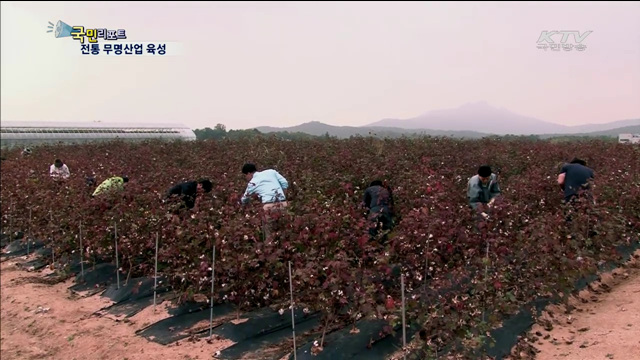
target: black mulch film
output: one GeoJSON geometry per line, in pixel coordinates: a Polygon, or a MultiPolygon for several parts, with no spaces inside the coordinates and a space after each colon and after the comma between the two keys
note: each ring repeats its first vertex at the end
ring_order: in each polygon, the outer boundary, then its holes
{"type": "Polygon", "coordinates": [[[173,316],[179,316],[192,313],[210,309],[209,304],[190,301],[188,301],[179,305],[168,310],[168,313],[173,316]]]}
{"type": "MultiPolygon", "coordinates": [[[[180,315],[176,315],[162,320],[136,332],[137,335],[147,338],[149,340],[165,345],[172,343],[200,332],[209,329],[210,312],[211,308],[206,309],[189,313],[184,313],[180,315]]],[[[213,314],[214,322],[221,317],[227,316],[235,312],[235,306],[228,304],[221,304],[213,307],[213,314]]]]}
{"type": "Polygon", "coordinates": [[[41,247],[36,250],[31,252],[31,254],[34,254],[35,258],[28,261],[17,263],[16,266],[28,271],[36,271],[41,269],[45,267],[49,264],[49,259],[52,252],[51,248],[41,247]]]}
{"type": "Polygon", "coordinates": [[[4,247],[8,245],[15,240],[20,240],[24,238],[24,233],[20,231],[16,232],[12,232],[12,234],[10,234],[4,233],[0,234],[0,247],[4,248],[4,247]]]}
{"type": "MultiPolygon", "coordinates": [[[[111,284],[117,282],[116,271],[116,266],[109,263],[103,263],[89,268],[85,267],[84,272],[84,276],[77,273],[75,281],[77,283],[69,288],[72,292],[88,292],[89,296],[105,290],[106,287],[111,284]]],[[[120,274],[120,286],[123,286],[127,274],[120,274]]]]}
{"type": "MultiPolygon", "coordinates": [[[[73,257],[66,256],[63,260],[56,258],[54,264],[56,271],[45,276],[47,278],[54,278],[58,277],[63,273],[67,273],[75,275],[79,275],[81,272],[81,268],[80,259],[79,255],[73,255],[73,257]]],[[[85,272],[91,267],[85,262],[84,266],[85,272]]],[[[48,260],[42,259],[43,261],[48,262],[48,260]]]]}
{"type": "Polygon", "coordinates": [[[27,251],[28,249],[30,254],[43,247],[45,242],[38,240],[30,240],[28,246],[26,240],[15,240],[4,247],[3,252],[0,256],[4,259],[9,259],[21,256],[27,255],[27,251]]]}
{"type": "MultiPolygon", "coordinates": [[[[119,289],[117,288],[117,284],[110,284],[101,296],[108,298],[116,303],[123,302],[129,300],[136,300],[148,297],[153,297],[154,289],[154,278],[131,278],[126,284],[121,278],[121,285],[119,289]]],[[[158,277],[158,284],[157,292],[163,292],[167,291],[166,282],[165,278],[158,277]]]]}
{"type": "MultiPolygon", "coordinates": [[[[141,311],[148,307],[153,306],[153,293],[150,296],[136,299],[129,299],[109,306],[98,311],[100,313],[107,313],[117,317],[124,316],[126,319],[134,316],[141,311]]],[[[158,305],[165,301],[173,300],[177,298],[176,294],[165,289],[164,291],[158,291],[156,295],[156,304],[158,305]]]]}
{"type": "MultiPolygon", "coordinates": [[[[513,348],[518,343],[518,336],[522,335],[534,325],[534,315],[531,311],[532,307],[536,309],[536,316],[539,316],[546,307],[551,304],[557,304],[561,299],[548,297],[535,299],[521,307],[518,313],[504,320],[501,327],[491,330],[491,336],[494,340],[492,345],[487,344],[480,350],[496,360],[501,360],[510,354],[513,348]]],[[[633,253],[640,248],[640,242],[636,242],[629,245],[616,246],[616,250],[621,257],[621,260],[616,262],[608,262],[599,266],[599,272],[607,272],[619,267],[621,263],[628,261],[633,253]]],[[[598,278],[598,274],[593,274],[579,279],[574,283],[574,291],[581,291],[598,278]]],[[[407,355],[407,359],[422,359],[421,350],[417,350],[407,355]]],[[[446,349],[449,351],[453,350],[451,345],[446,349]]],[[[439,355],[445,355],[444,352],[439,355]]]]}
{"type": "MultiPolygon", "coordinates": [[[[214,333],[226,339],[237,342],[262,336],[286,329],[291,333],[291,313],[290,308],[281,315],[277,312],[267,307],[259,309],[255,311],[240,315],[242,319],[246,318],[247,320],[239,324],[227,323],[216,329],[214,333]]],[[[297,323],[301,322],[305,322],[316,316],[306,316],[301,309],[297,309],[293,312],[297,323]]]]}
{"type": "MultiPolygon", "coordinates": [[[[372,341],[377,341],[383,338],[383,329],[388,323],[383,320],[362,320],[356,323],[359,332],[354,334],[350,333],[352,326],[350,325],[340,330],[325,334],[324,346],[322,351],[315,355],[311,354],[311,349],[316,340],[319,344],[321,336],[297,348],[297,359],[301,360],[338,359],[351,359],[363,351],[369,350],[367,348],[372,341]]],[[[291,360],[295,358],[292,353],[289,358],[291,360]]],[[[369,351],[370,355],[374,355],[374,351],[369,351]]]]}
{"type": "MultiPolygon", "coordinates": [[[[395,334],[390,334],[383,331],[388,323],[383,320],[363,320],[356,323],[357,333],[351,333],[352,327],[351,325],[339,330],[326,334],[324,347],[322,351],[315,355],[311,354],[311,349],[315,341],[320,342],[321,335],[297,348],[297,353],[296,355],[298,359],[351,359],[374,360],[384,360],[402,347],[402,325],[397,326],[393,329],[395,334]]],[[[407,323],[407,327],[405,331],[408,344],[411,339],[420,329],[419,325],[407,323]]],[[[294,359],[294,355],[290,354],[289,359],[294,359]]]]}
{"type": "MultiPolygon", "coordinates": [[[[115,302],[110,306],[99,310],[97,313],[107,313],[116,316],[120,316],[131,317],[148,307],[153,305],[154,287],[154,279],[146,277],[129,279],[129,283],[126,283],[126,278],[123,278],[121,273],[121,284],[119,290],[112,278],[112,283],[107,286],[101,296],[106,297],[115,302]]],[[[173,316],[178,316],[201,311],[209,308],[208,304],[189,301],[168,309],[168,313],[173,316]]],[[[156,295],[156,305],[168,300],[175,300],[179,296],[169,288],[166,278],[158,275],[156,295]]]]}
{"type": "MultiPolygon", "coordinates": [[[[67,264],[63,267],[68,271],[76,275],[76,277],[82,278],[82,272],[84,269],[84,274],[90,271],[94,271],[99,265],[111,263],[111,262],[104,259],[94,259],[90,261],[86,259],[81,265],[80,255],[76,253],[69,257],[65,257],[62,261],[56,258],[56,266],[60,266],[62,264],[67,264]]],[[[115,275],[115,266],[114,268],[114,277],[115,275]]],[[[121,279],[123,279],[122,275],[121,273],[121,279]]]]}
{"type": "Polygon", "coordinates": [[[10,235],[2,233],[1,235],[0,233],[0,248],[4,248],[6,246],[11,242],[11,238],[10,235]]]}
{"type": "MultiPolygon", "coordinates": [[[[99,310],[98,313],[107,313],[116,316],[124,316],[128,318],[133,316],[147,307],[152,306],[154,299],[154,278],[135,278],[129,280],[129,283],[117,289],[117,284],[110,284],[107,288],[100,296],[109,298],[114,304],[99,310]]],[[[156,305],[161,303],[166,300],[172,299],[178,297],[172,293],[166,285],[166,279],[163,277],[158,277],[158,283],[156,293],[156,305]]]]}
{"type": "Polygon", "coordinates": [[[20,263],[17,263],[16,266],[28,271],[36,271],[41,269],[47,266],[48,262],[44,259],[40,258],[35,258],[35,259],[20,263]]]}
{"type": "MultiPolygon", "coordinates": [[[[401,349],[403,342],[402,325],[401,325],[394,328],[395,335],[389,335],[373,343],[371,349],[363,348],[351,359],[365,360],[369,359],[374,360],[385,360],[390,355],[401,349]]],[[[419,324],[413,323],[407,323],[407,326],[405,330],[407,344],[411,341],[414,335],[419,332],[420,328],[419,324]]]]}
{"type": "MultiPolygon", "coordinates": [[[[237,324],[228,322],[214,330],[213,334],[237,343],[223,351],[215,358],[222,359],[238,359],[250,353],[255,357],[262,350],[259,358],[279,360],[293,349],[273,348],[273,346],[292,338],[291,310],[287,309],[282,315],[269,308],[264,308],[242,315],[242,318],[249,318],[245,322],[237,324]]],[[[307,314],[301,309],[295,309],[294,314],[296,333],[301,334],[320,326],[320,313],[307,314]]]]}
{"type": "Polygon", "coordinates": [[[49,247],[45,247],[43,246],[34,251],[33,254],[35,254],[35,256],[42,257],[51,257],[52,255],[52,249],[49,247]]]}

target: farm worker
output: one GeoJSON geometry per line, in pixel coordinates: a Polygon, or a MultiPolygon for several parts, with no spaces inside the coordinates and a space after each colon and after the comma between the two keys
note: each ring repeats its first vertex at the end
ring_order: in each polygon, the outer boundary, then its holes
{"type": "Polygon", "coordinates": [[[499,184],[497,175],[493,173],[491,167],[487,165],[483,165],[479,167],[477,174],[470,178],[468,182],[467,193],[468,202],[470,207],[475,210],[481,210],[484,217],[488,216],[484,211],[484,205],[491,206],[497,197],[501,195],[501,190],[499,184]]]}
{"type": "MultiPolygon", "coordinates": [[[[374,180],[364,192],[363,204],[368,210],[367,217],[370,222],[369,233],[371,237],[375,237],[380,230],[385,231],[390,231],[393,227],[393,195],[390,187],[385,183],[379,180],[374,180]]],[[[387,234],[386,232],[382,240],[384,244],[387,239],[387,234]]]]}
{"type": "Polygon", "coordinates": [[[124,183],[127,183],[129,180],[127,176],[114,176],[103,181],[96,189],[91,196],[93,197],[111,190],[122,190],[124,187],[124,183]]]}
{"type": "Polygon", "coordinates": [[[50,176],[56,180],[65,179],[65,180],[69,178],[70,177],[70,173],[69,169],[66,164],[63,163],[60,159],[56,159],[54,163],[50,167],[50,176]]]}
{"type": "Polygon", "coordinates": [[[266,213],[263,219],[263,228],[266,238],[269,238],[271,230],[270,213],[274,211],[282,211],[288,204],[284,192],[289,186],[288,182],[278,171],[271,169],[261,171],[257,171],[255,164],[247,163],[242,168],[242,172],[248,182],[247,187],[240,201],[243,205],[249,203],[252,195],[258,195],[261,200],[264,209],[266,213]]]}
{"type": "Polygon", "coordinates": [[[96,182],[95,176],[91,175],[92,176],[86,176],[85,178],[85,182],[86,186],[90,188],[94,186],[95,186],[96,182]]]}
{"type": "Polygon", "coordinates": [[[284,191],[289,185],[287,180],[279,173],[275,170],[269,169],[258,172],[254,164],[248,163],[243,166],[242,171],[249,183],[241,199],[241,204],[248,204],[252,195],[256,194],[260,197],[263,204],[263,208],[267,210],[276,206],[281,207],[286,207],[287,203],[284,191]]]}
{"type": "Polygon", "coordinates": [[[184,204],[181,204],[178,210],[184,208],[192,209],[197,206],[201,198],[198,195],[211,192],[213,186],[211,181],[207,179],[199,179],[196,181],[189,181],[177,184],[169,189],[166,196],[166,200],[174,195],[182,197],[184,204]]]}
{"type": "Polygon", "coordinates": [[[587,198],[591,203],[595,204],[595,200],[591,193],[592,188],[591,183],[594,178],[594,171],[590,168],[586,166],[586,162],[575,157],[570,163],[563,165],[558,176],[557,183],[564,192],[564,203],[568,205],[566,220],[567,222],[571,222],[571,212],[575,211],[575,208],[578,198],[587,198]]]}
{"type": "Polygon", "coordinates": [[[586,166],[586,162],[575,157],[570,163],[563,165],[558,176],[558,183],[560,187],[564,192],[564,203],[572,203],[581,193],[590,197],[590,193],[591,187],[590,183],[594,177],[594,171],[590,168],[586,166]]]}

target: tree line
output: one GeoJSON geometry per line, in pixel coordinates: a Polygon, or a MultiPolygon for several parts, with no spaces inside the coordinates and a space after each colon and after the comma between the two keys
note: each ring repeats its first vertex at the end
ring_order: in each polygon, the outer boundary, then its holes
{"type": "MultiPolygon", "coordinates": [[[[295,140],[318,138],[338,138],[335,136],[331,136],[328,132],[321,136],[313,135],[301,132],[291,132],[285,131],[266,133],[261,132],[257,129],[235,130],[227,130],[225,124],[217,124],[213,129],[209,127],[194,130],[197,140],[209,140],[207,139],[219,140],[226,139],[233,140],[258,137],[271,137],[280,139],[295,140]]],[[[484,137],[485,139],[500,140],[550,141],[552,143],[577,141],[579,142],[595,140],[599,140],[607,142],[617,142],[617,138],[605,135],[598,136],[562,135],[490,135],[484,137]]],[[[395,137],[408,138],[417,138],[424,137],[424,135],[414,134],[399,134],[395,137]]],[[[367,137],[365,136],[354,136],[357,137],[367,137]]]]}
{"type": "MultiPolygon", "coordinates": [[[[225,125],[221,124],[217,124],[213,129],[208,127],[194,130],[197,140],[206,140],[210,139],[217,140],[228,139],[232,140],[256,137],[275,137],[280,139],[297,140],[301,139],[318,138],[317,136],[299,132],[292,133],[287,131],[281,132],[263,133],[256,129],[236,130],[227,130],[225,125]]],[[[323,137],[330,137],[328,133],[323,137]]]]}

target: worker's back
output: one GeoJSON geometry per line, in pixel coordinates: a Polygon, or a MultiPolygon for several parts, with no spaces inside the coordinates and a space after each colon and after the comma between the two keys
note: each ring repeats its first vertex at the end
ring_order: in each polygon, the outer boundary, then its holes
{"type": "Polygon", "coordinates": [[[577,163],[570,163],[564,165],[561,170],[561,173],[565,173],[564,188],[564,192],[565,200],[567,201],[578,194],[581,189],[585,190],[589,189],[589,180],[594,177],[594,171],[590,168],[584,165],[577,163]]]}
{"type": "Polygon", "coordinates": [[[129,180],[125,177],[114,176],[104,181],[97,187],[92,196],[96,196],[103,193],[116,189],[122,189],[124,183],[129,180]]]}

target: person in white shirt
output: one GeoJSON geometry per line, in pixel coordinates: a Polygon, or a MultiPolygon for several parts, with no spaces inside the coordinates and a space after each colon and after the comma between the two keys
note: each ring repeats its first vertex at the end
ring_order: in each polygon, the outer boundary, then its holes
{"type": "Polygon", "coordinates": [[[248,163],[243,166],[242,171],[249,183],[244,194],[241,199],[240,204],[248,204],[252,196],[257,195],[261,200],[265,214],[263,220],[263,231],[265,236],[265,240],[269,240],[271,236],[273,224],[270,214],[273,211],[282,210],[289,205],[284,192],[289,186],[288,181],[280,174],[275,170],[269,169],[258,172],[254,164],[248,163]]]}
{"type": "Polygon", "coordinates": [[[63,163],[60,159],[56,159],[54,163],[50,167],[50,176],[56,180],[64,179],[65,180],[69,178],[70,177],[70,173],[69,169],[66,164],[63,163]]]}

